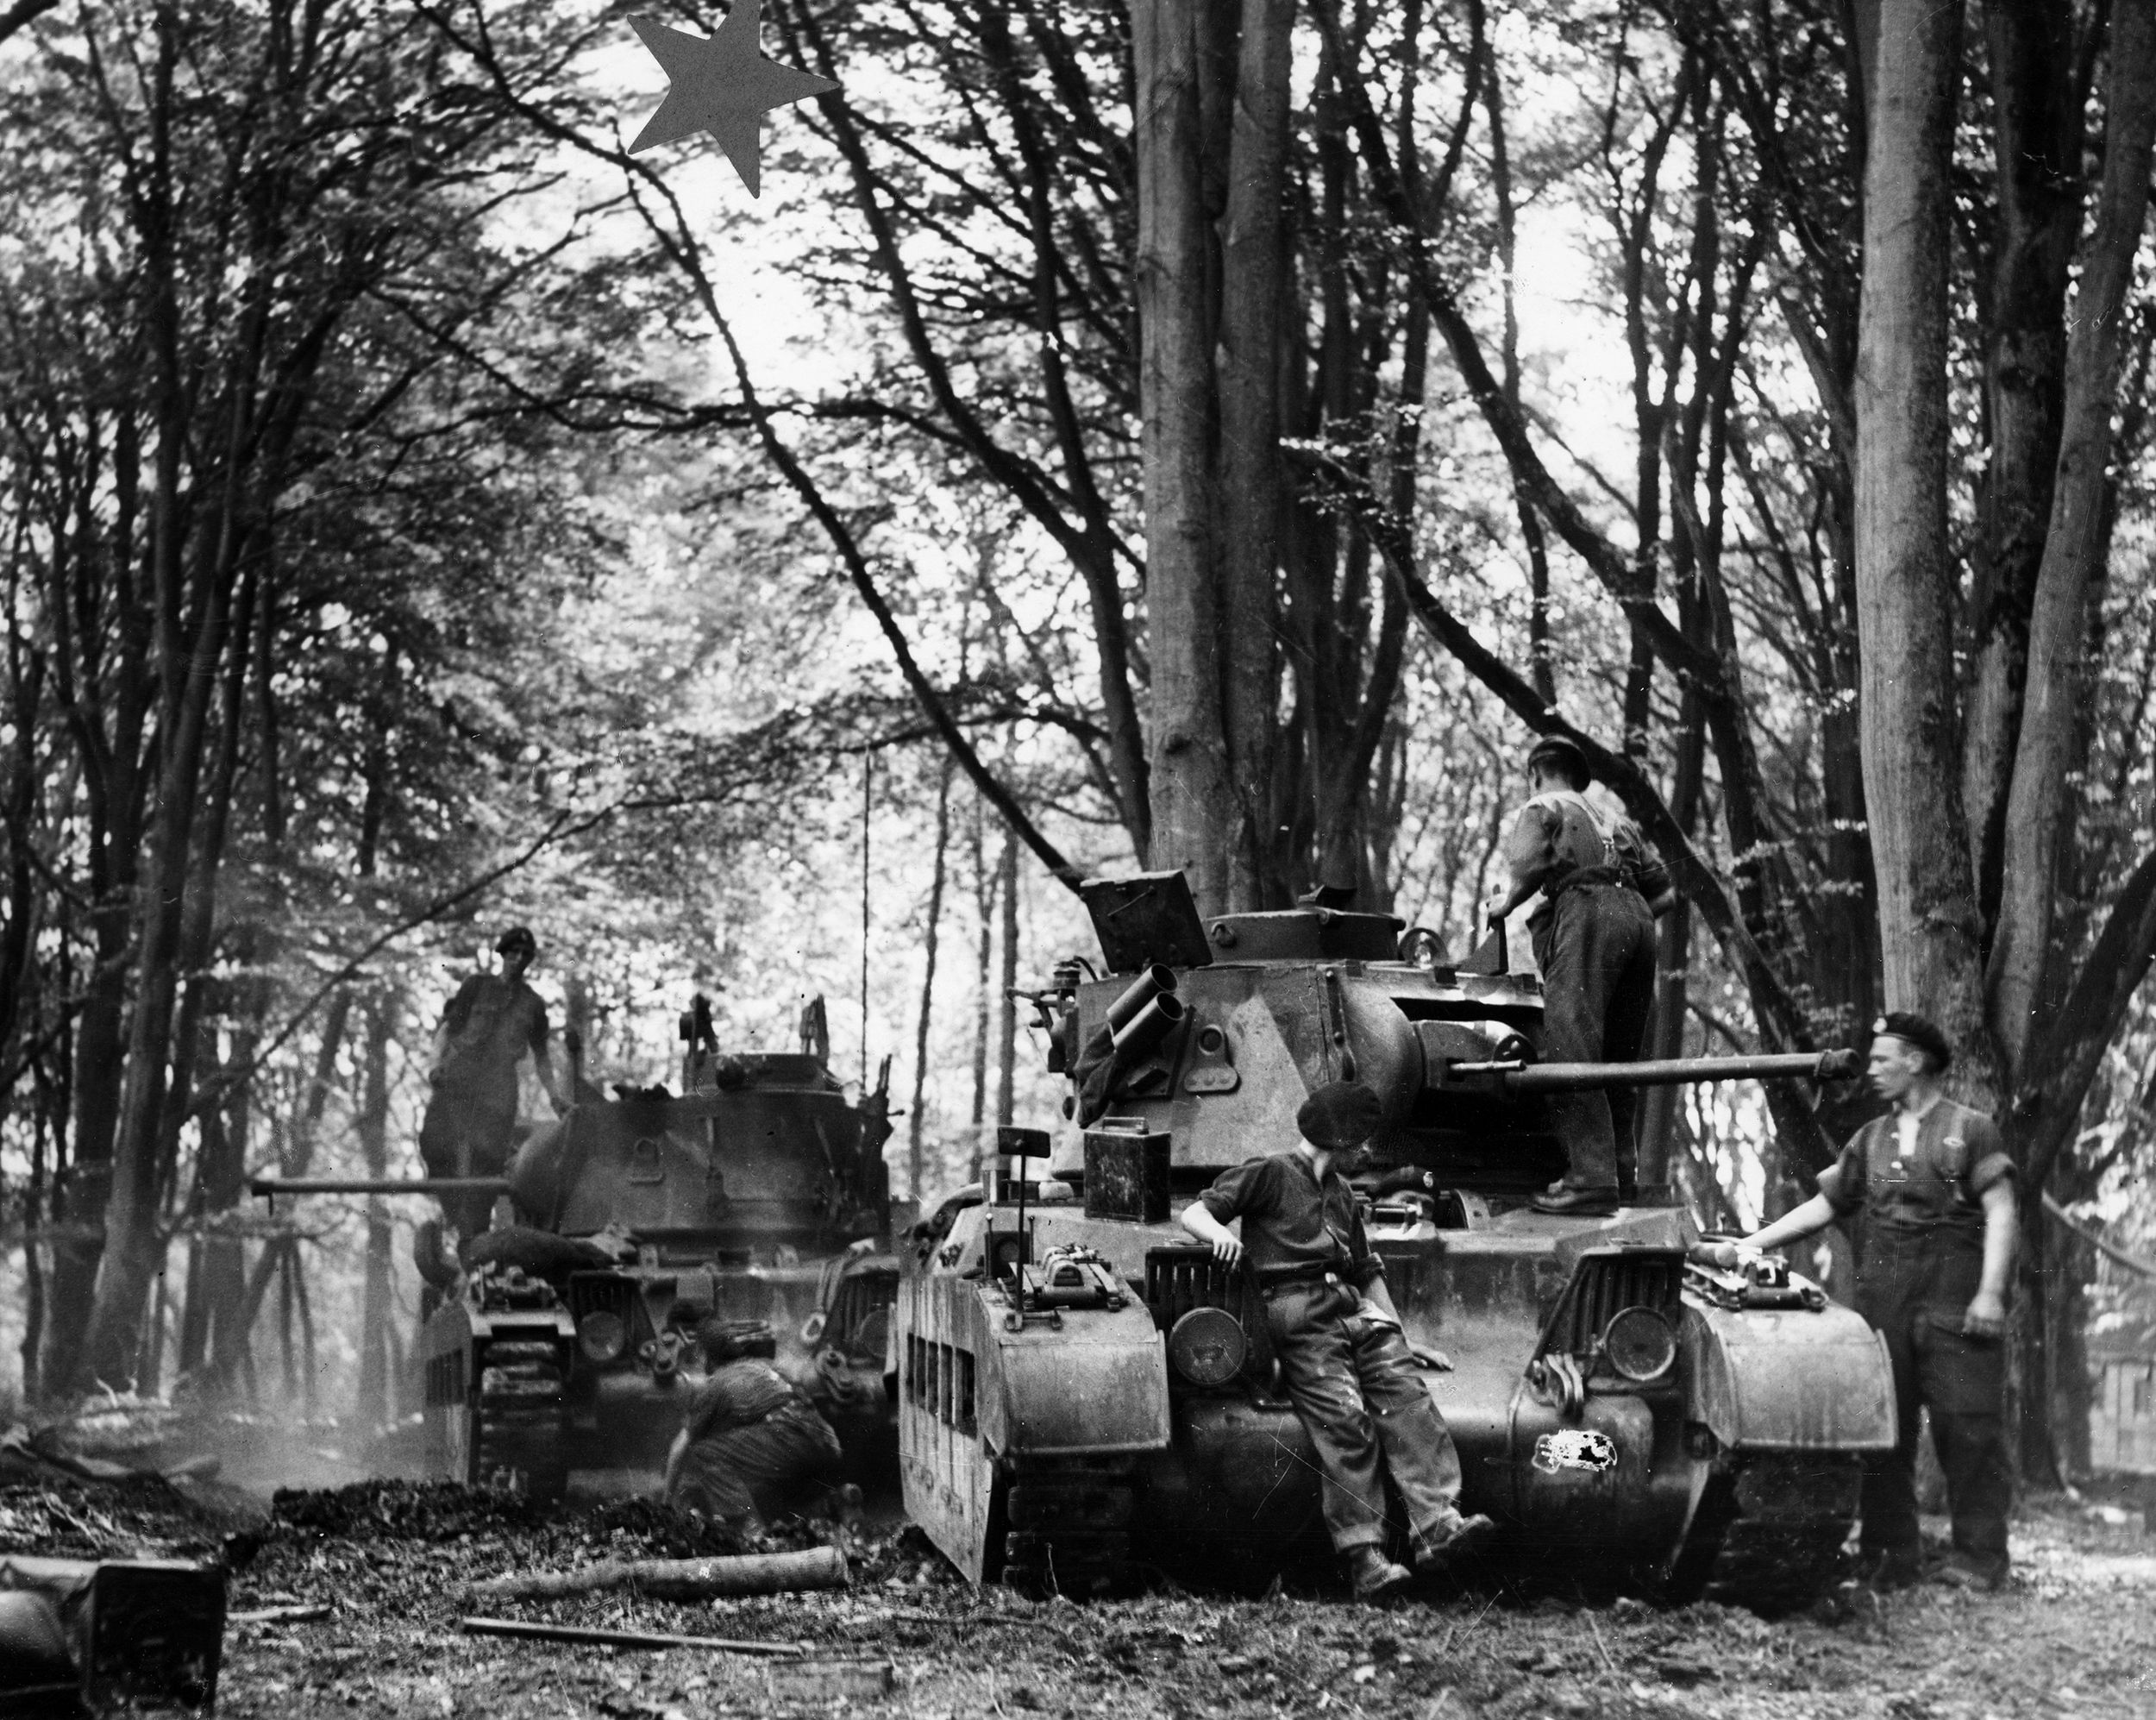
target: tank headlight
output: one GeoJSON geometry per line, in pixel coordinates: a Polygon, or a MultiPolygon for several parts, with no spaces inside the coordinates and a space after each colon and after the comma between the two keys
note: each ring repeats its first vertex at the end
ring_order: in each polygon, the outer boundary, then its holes
{"type": "Polygon", "coordinates": [[[1622,1378],[1637,1384],[1656,1380],[1667,1372],[1676,1359],[1678,1340],[1669,1321],[1658,1311],[1640,1305],[1620,1310],[1609,1321],[1602,1335],[1602,1350],[1613,1369],[1622,1378]]]}
{"type": "Polygon", "coordinates": [[[1240,1322],[1224,1309],[1202,1307],[1188,1310],[1175,1321],[1168,1337],[1168,1357],[1178,1374],[1193,1384],[1209,1388],[1225,1384],[1241,1371],[1249,1355],[1249,1340],[1240,1322]]]}
{"type": "Polygon", "coordinates": [[[592,1362],[603,1365],[617,1359],[625,1351],[628,1334],[625,1323],[617,1314],[604,1309],[589,1312],[577,1323],[578,1345],[583,1354],[592,1362]]]}

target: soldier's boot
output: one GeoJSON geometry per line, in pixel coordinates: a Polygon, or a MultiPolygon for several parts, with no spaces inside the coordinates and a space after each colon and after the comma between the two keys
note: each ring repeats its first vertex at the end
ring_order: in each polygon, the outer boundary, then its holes
{"type": "Polygon", "coordinates": [[[1419,1574],[1431,1574],[1443,1570],[1458,1559],[1471,1557],[1485,1549],[1495,1533],[1494,1520],[1484,1515],[1463,1516],[1456,1511],[1436,1530],[1426,1537],[1419,1537],[1413,1549],[1414,1568],[1419,1574]]]}
{"type": "Polygon", "coordinates": [[[1614,1215],[1620,1204],[1620,1190],[1616,1184],[1591,1187],[1576,1186],[1561,1178],[1531,1202],[1532,1209],[1539,1213],[1573,1216],[1608,1216],[1614,1215]]]}
{"type": "Polygon", "coordinates": [[[1349,1554],[1351,1579],[1355,1596],[1357,1600],[1372,1601],[1386,1598],[1413,1580],[1413,1574],[1408,1569],[1391,1560],[1378,1546],[1366,1544],[1355,1547],[1349,1554]]]}

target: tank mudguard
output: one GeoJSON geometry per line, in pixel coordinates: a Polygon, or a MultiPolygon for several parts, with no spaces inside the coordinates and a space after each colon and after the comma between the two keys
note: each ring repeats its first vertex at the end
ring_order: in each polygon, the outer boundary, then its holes
{"type": "Polygon", "coordinates": [[[1725,1450],[1882,1452],[1893,1448],[1896,1434],[1892,1377],[1884,1341],[1855,1311],[1835,1303],[1819,1309],[1731,1309],[1703,1306],[1687,1299],[1681,1337],[1689,1420],[1705,1425],[1725,1450]]]}
{"type": "Polygon", "coordinates": [[[1167,1372],[1163,1342],[1144,1302],[1133,1296],[1120,1309],[1080,1309],[1063,1314],[1059,1328],[1034,1315],[1017,1331],[1001,1294],[977,1291],[987,1354],[979,1416],[981,1439],[997,1457],[1130,1453],[1164,1450],[1171,1436],[1167,1372]]]}

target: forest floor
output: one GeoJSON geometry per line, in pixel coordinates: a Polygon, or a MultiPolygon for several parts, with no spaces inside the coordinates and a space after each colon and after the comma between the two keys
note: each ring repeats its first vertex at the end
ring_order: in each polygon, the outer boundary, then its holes
{"type": "MultiPolygon", "coordinates": [[[[892,1667],[888,1695],[850,1698],[854,1710],[904,1717],[1313,1715],[1446,1720],[1539,1716],[1768,1720],[1904,1720],[2156,1713],[2156,1547],[2139,1512],[2056,1497],[2032,1502],[2015,1523],[2015,1579],[2002,1593],[1845,1591],[1840,1603],[1776,1622],[1710,1604],[1668,1610],[1627,1599],[1589,1608],[1562,1594],[1471,1589],[1368,1608],[1319,1589],[1247,1600],[1167,1586],[1135,1598],[1079,1604],[972,1589],[903,1525],[853,1532],[853,1585],[846,1590],[706,1604],[669,1604],[623,1594],[486,1609],[498,1615],[585,1626],[804,1642],[818,1659],[892,1667]]],[[[700,1716],[831,1712],[830,1671],[705,1651],[647,1652],[477,1637],[461,1631],[463,1584],[509,1572],[568,1568],[601,1558],[694,1555],[738,1549],[723,1529],[638,1499],[541,1506],[449,1486],[390,1482],[277,1497],[273,1508],[218,1483],[146,1476],[119,1482],[0,1470],[0,1549],[77,1557],[225,1553],[231,1613],[321,1606],[325,1616],[229,1623],[216,1711],[228,1717],[544,1716],[549,1720],[698,1720],[700,1716]]],[[[805,1530],[772,1544],[808,1545],[805,1530]]]]}

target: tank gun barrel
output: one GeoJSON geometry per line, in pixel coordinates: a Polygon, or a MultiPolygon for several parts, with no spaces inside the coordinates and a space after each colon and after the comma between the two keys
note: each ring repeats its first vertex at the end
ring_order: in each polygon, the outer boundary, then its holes
{"type": "Polygon", "coordinates": [[[1491,1062],[1449,1064],[1449,1077],[1482,1076],[1494,1077],[1506,1094],[1513,1095],[1673,1085],[1740,1078],[1796,1077],[1817,1082],[1851,1078],[1862,1070],[1854,1051],[1832,1050],[1821,1052],[1652,1060],[1626,1064],[1491,1062]]]}
{"type": "Polygon", "coordinates": [[[263,1177],[248,1179],[250,1195],[273,1199],[280,1196],[345,1195],[376,1195],[506,1194],[512,1191],[508,1179],[498,1177],[426,1178],[285,1178],[263,1177]]]}

